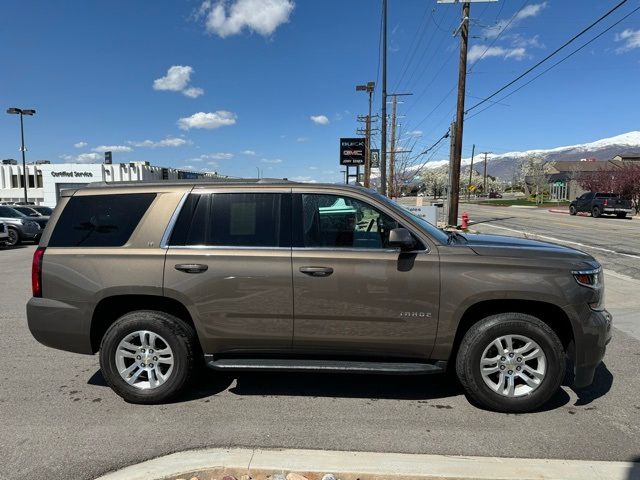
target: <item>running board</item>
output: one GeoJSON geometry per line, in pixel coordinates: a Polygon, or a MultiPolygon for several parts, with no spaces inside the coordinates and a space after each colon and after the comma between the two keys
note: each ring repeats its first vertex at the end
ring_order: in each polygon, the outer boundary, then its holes
{"type": "Polygon", "coordinates": [[[440,361],[433,363],[412,363],[361,361],[320,360],[314,359],[232,358],[215,359],[209,355],[205,355],[206,365],[214,370],[227,371],[263,371],[267,372],[280,371],[319,372],[365,373],[408,374],[426,374],[443,373],[446,368],[446,362],[440,361]]]}

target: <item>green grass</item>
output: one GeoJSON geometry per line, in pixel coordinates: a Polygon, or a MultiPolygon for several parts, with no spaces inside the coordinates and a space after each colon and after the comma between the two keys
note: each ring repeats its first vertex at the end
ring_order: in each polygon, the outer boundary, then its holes
{"type": "Polygon", "coordinates": [[[519,199],[497,199],[475,200],[468,203],[474,204],[494,206],[528,206],[545,208],[560,207],[568,207],[570,201],[562,201],[558,202],[554,201],[553,202],[547,201],[541,204],[536,204],[536,203],[523,198],[519,199]]]}

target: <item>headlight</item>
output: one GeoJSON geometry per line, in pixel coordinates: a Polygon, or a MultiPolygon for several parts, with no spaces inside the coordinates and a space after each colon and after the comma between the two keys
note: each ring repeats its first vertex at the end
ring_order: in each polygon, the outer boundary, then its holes
{"type": "Polygon", "coordinates": [[[577,282],[581,285],[590,288],[598,288],[602,282],[602,269],[601,267],[591,270],[572,271],[572,274],[577,282]]]}

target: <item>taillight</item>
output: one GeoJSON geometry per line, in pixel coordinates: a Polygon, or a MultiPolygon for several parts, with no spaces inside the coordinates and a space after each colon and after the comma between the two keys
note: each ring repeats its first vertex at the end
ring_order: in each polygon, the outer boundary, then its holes
{"type": "Polygon", "coordinates": [[[604,202],[604,206],[608,206],[608,200],[605,199],[604,202]]]}
{"type": "Polygon", "coordinates": [[[35,251],[33,256],[32,265],[32,293],[33,297],[42,297],[42,266],[43,256],[45,251],[45,247],[38,247],[35,251]]]}

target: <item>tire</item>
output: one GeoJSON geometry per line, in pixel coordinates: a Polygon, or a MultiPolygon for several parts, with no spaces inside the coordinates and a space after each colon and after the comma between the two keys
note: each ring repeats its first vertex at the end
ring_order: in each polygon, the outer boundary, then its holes
{"type": "Polygon", "coordinates": [[[593,207],[592,212],[592,216],[593,218],[597,218],[601,216],[601,212],[599,208],[599,207],[595,206],[597,207],[593,207]]]}
{"type": "MultiPolygon", "coordinates": [[[[520,313],[503,313],[484,318],[472,326],[466,333],[460,345],[456,360],[456,371],[459,379],[468,396],[482,407],[499,412],[519,413],[532,411],[542,406],[558,391],[565,374],[565,353],[559,338],[551,328],[536,317],[520,313]],[[512,395],[507,395],[506,390],[501,394],[490,387],[481,371],[481,360],[484,355],[493,356],[495,351],[492,346],[495,339],[511,336],[525,338],[534,342],[544,354],[543,364],[538,360],[527,360],[526,364],[544,371],[542,378],[535,387],[529,386],[523,379],[526,375],[533,383],[535,378],[527,373],[531,368],[520,367],[520,373],[516,373],[513,364],[492,374],[488,381],[497,383],[500,377],[508,378],[507,372],[513,372],[514,384],[517,383],[512,395]]],[[[514,353],[503,356],[509,362],[526,357],[527,351],[519,358],[517,345],[522,345],[524,340],[513,338],[514,353]]],[[[496,362],[498,370],[504,366],[496,362]]]]}
{"type": "Polygon", "coordinates": [[[575,206],[574,205],[570,205],[569,210],[570,215],[575,216],[577,214],[577,210],[575,206]]]}
{"type": "Polygon", "coordinates": [[[6,241],[6,246],[9,247],[14,247],[20,244],[21,242],[21,238],[19,232],[15,229],[10,227],[7,229],[9,236],[9,237],[6,241]]]}
{"type": "Polygon", "coordinates": [[[627,214],[628,213],[618,213],[617,216],[617,218],[623,219],[626,218],[627,214]]]}
{"type": "Polygon", "coordinates": [[[100,351],[100,365],[102,373],[108,385],[127,402],[141,404],[153,404],[166,402],[180,394],[191,380],[196,361],[195,356],[198,350],[196,334],[193,328],[175,316],[159,311],[142,310],[126,313],[108,328],[101,342],[100,351]],[[128,383],[120,373],[126,366],[133,384],[128,383]],[[157,336],[153,341],[148,334],[143,334],[145,339],[143,344],[141,336],[136,332],[149,332],[157,336]],[[117,353],[123,351],[133,354],[124,357],[117,353]],[[127,348],[120,345],[123,341],[129,341],[127,348]],[[174,362],[169,364],[169,354],[174,362]],[[155,352],[151,347],[160,349],[155,352]],[[137,351],[132,348],[137,346],[137,351]]]}

